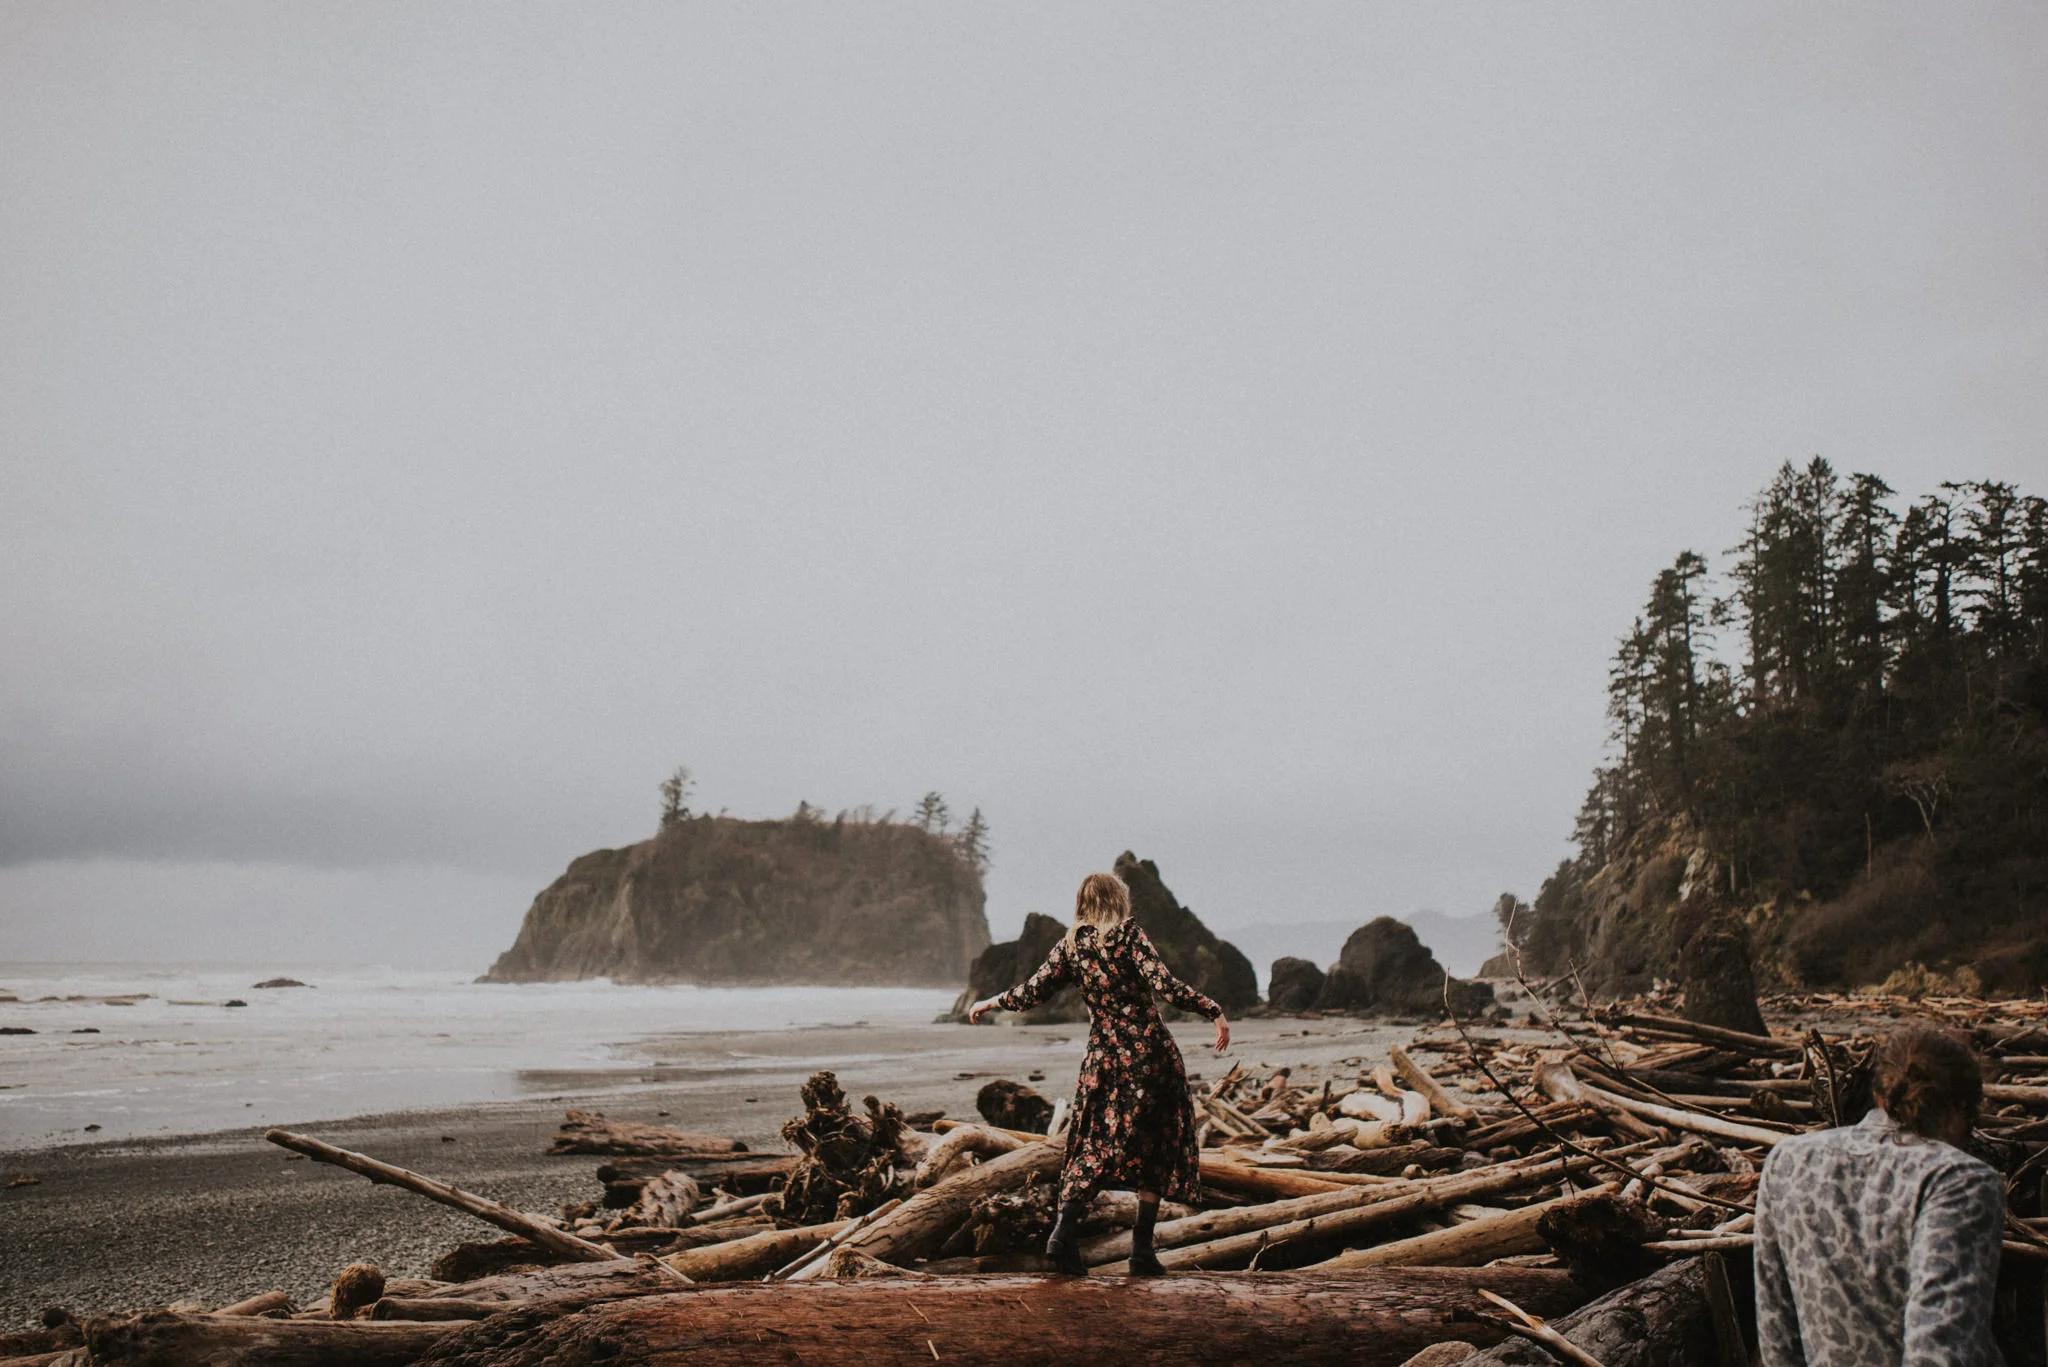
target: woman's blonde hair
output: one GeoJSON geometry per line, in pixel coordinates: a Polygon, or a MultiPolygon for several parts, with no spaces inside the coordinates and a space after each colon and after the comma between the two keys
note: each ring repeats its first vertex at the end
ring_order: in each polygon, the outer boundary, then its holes
{"type": "Polygon", "coordinates": [[[1082,925],[1091,925],[1103,931],[1128,919],[1131,914],[1130,897],[1127,885],[1116,875],[1108,873],[1092,873],[1084,879],[1077,893],[1073,926],[1067,935],[1070,940],[1082,925]]]}

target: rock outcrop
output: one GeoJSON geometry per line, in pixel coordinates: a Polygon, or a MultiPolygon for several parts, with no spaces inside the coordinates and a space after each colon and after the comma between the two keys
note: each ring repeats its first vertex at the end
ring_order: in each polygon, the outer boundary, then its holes
{"type": "MultiPolygon", "coordinates": [[[[1445,1009],[1446,973],[1408,924],[1383,915],[1363,925],[1347,938],[1338,962],[1330,968],[1315,1004],[1317,1009],[1365,1012],[1374,1014],[1440,1016],[1445,1009]]],[[[1484,1011],[1493,1004],[1493,989],[1480,981],[1450,979],[1450,1007],[1462,1016],[1484,1011]]]]}
{"type": "Polygon", "coordinates": [[[1215,1000],[1227,1012],[1242,1011],[1259,1003],[1255,971],[1249,959],[1233,945],[1210,932],[1190,909],[1182,906],[1162,881],[1156,864],[1126,851],[1118,857],[1113,870],[1130,888],[1134,918],[1140,924],[1175,974],[1215,1000]]]}
{"type": "Polygon", "coordinates": [[[1684,1017],[1699,1023],[1757,1035],[1769,1034],[1758,1004],[1752,964],[1751,940],[1746,927],[1735,917],[1723,914],[1712,917],[1683,944],[1678,957],[1679,975],[1684,994],[1684,1017]]]}
{"type": "Polygon", "coordinates": [[[1322,991],[1326,978],[1324,972],[1310,960],[1294,957],[1281,957],[1273,962],[1270,969],[1267,998],[1268,1006],[1277,1011],[1305,1011],[1313,1008],[1322,991]]]}
{"type": "MultiPolygon", "coordinates": [[[[1218,1002],[1226,1012],[1240,1012],[1258,1003],[1256,976],[1249,960],[1229,942],[1217,938],[1189,909],[1181,905],[1160,878],[1156,864],[1127,851],[1118,857],[1113,870],[1130,887],[1133,915],[1174,973],[1218,1002]]],[[[990,945],[970,966],[968,986],[956,1003],[950,1018],[961,1021],[974,1001],[988,998],[1030,978],[1069,927],[1066,923],[1036,912],[1028,914],[1019,940],[990,945]]],[[[1068,987],[1021,1018],[1030,1023],[1066,1023],[1088,1019],[1076,988],[1068,987]]],[[[1162,1003],[1162,1009],[1171,1017],[1173,1010],[1162,1003]]]]}
{"type": "Polygon", "coordinates": [[[507,982],[609,978],[620,981],[720,984],[941,985],[957,983],[989,941],[980,876],[949,839],[912,826],[883,822],[749,821],[698,816],[674,822],[649,841],[582,856],[533,901],[514,944],[492,967],[485,981],[507,982]]]}

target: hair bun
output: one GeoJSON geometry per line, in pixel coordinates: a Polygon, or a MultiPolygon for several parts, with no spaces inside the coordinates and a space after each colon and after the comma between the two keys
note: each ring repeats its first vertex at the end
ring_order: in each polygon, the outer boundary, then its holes
{"type": "Polygon", "coordinates": [[[1877,1102],[1897,1125],[1916,1134],[1937,1138],[1954,1119],[1972,1119],[1983,1097],[1981,1067],[1967,1043],[1957,1035],[1923,1026],[1911,1026],[1894,1032],[1886,1038],[1877,1058],[1873,1090],[1877,1102]]]}

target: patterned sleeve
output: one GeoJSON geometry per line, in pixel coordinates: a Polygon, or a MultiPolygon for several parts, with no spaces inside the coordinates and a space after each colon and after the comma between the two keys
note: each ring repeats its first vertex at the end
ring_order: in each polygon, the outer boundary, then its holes
{"type": "Polygon", "coordinates": [[[1773,1163],[1785,1150],[1777,1150],[1766,1162],[1756,1198],[1754,1256],[1756,1309],[1761,1367],[1806,1367],[1806,1358],[1784,1250],[1772,1209],[1773,1179],[1782,1180],[1782,1164],[1773,1163]]]}
{"type": "Polygon", "coordinates": [[[1902,1367],[1933,1367],[1937,1364],[1978,1363],[1991,1339],[1993,1307],[2004,1220],[2004,1184],[1997,1172],[1982,1164],[1940,1170],[1927,1181],[1912,1238],[1909,1296],[1906,1307],[1902,1367]]]}
{"type": "Polygon", "coordinates": [[[1214,1001],[1179,979],[1172,973],[1142,929],[1132,923],[1130,931],[1130,942],[1140,974],[1155,993],[1175,1005],[1214,1021],[1224,1014],[1222,1008],[1214,1001]]]}
{"type": "Polygon", "coordinates": [[[1038,970],[1025,982],[1012,988],[993,999],[992,1004],[997,1009],[1015,1012],[1025,1011],[1043,1002],[1061,987],[1074,980],[1072,965],[1072,946],[1068,939],[1062,938],[1054,947],[1038,970]]]}

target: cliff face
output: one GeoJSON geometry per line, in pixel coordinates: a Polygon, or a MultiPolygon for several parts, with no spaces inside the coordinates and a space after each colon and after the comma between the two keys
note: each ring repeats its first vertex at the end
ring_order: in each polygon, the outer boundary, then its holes
{"type": "Polygon", "coordinates": [[[721,984],[948,985],[958,983],[989,940],[980,877],[946,839],[908,825],[791,820],[755,822],[700,816],[676,822],[647,842],[583,855],[533,901],[515,941],[484,978],[496,982],[567,980],[605,976],[621,981],[721,984]]]}
{"type": "MultiPolygon", "coordinates": [[[[1160,878],[1156,864],[1126,851],[1117,860],[1113,870],[1131,888],[1132,914],[1175,974],[1218,1002],[1228,1014],[1242,1011],[1258,1003],[1255,973],[1248,959],[1231,944],[1216,937],[1190,910],[1180,905],[1160,878]]],[[[975,959],[968,973],[969,985],[956,1004],[952,1018],[961,1021],[972,1002],[997,994],[1029,978],[1067,931],[1068,922],[1031,912],[1019,940],[991,945],[975,959]]],[[[1031,1023],[1083,1021],[1088,1018],[1077,989],[1069,987],[1023,1017],[1031,1023]]]]}

